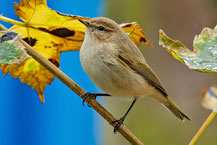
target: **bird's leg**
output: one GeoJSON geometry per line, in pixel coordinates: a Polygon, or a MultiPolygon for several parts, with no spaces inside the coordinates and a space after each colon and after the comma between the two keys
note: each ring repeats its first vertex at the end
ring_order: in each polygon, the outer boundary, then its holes
{"type": "Polygon", "coordinates": [[[124,121],[127,115],[132,108],[135,103],[137,99],[135,97],[132,103],[126,113],[125,113],[123,117],[118,120],[113,121],[111,122],[112,124],[115,123],[117,124],[114,126],[114,133],[116,133],[119,127],[124,121]]]}
{"type": "MultiPolygon", "coordinates": [[[[89,99],[87,100],[91,99],[89,98],[96,99],[97,96],[111,96],[111,95],[104,93],[88,93],[90,92],[86,93],[82,96],[83,99],[82,104],[84,107],[84,105],[85,100],[89,99]]],[[[88,106],[90,107],[89,104],[88,106]]]]}

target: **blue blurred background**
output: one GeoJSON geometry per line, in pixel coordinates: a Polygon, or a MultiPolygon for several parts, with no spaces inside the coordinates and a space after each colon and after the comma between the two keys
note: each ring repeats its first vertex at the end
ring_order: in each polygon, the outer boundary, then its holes
{"type": "MultiPolygon", "coordinates": [[[[19,79],[12,79],[9,74],[4,77],[0,73],[0,90],[1,94],[0,99],[0,145],[76,145],[93,145],[102,144],[102,140],[103,136],[99,127],[101,123],[98,115],[91,108],[87,107],[84,108],[81,104],[82,100],[56,78],[52,85],[47,86],[44,93],[45,97],[45,104],[41,104],[36,92],[27,85],[21,83],[19,79]]],[[[60,12],[70,14],[90,17],[94,17],[103,15],[104,1],[100,0],[79,1],[75,0],[54,1],[48,0],[47,2],[49,7],[60,12]]],[[[86,90],[91,92],[95,92],[95,87],[83,71],[79,61],[79,51],[75,52],[68,52],[62,53],[60,63],[61,61],[60,68],[77,83],[86,90]]],[[[19,3],[19,0],[0,0],[0,14],[4,14],[4,16],[18,20],[20,19],[14,14],[13,2],[19,3]]],[[[12,26],[11,24],[0,22],[8,28],[12,26]]]]}

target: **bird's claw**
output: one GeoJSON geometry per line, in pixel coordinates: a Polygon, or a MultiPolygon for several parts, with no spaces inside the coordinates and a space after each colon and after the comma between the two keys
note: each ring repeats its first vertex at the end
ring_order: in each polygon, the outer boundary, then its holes
{"type": "Polygon", "coordinates": [[[118,120],[112,121],[111,124],[115,124],[113,123],[117,124],[114,126],[114,132],[116,135],[116,131],[117,133],[119,126],[120,128],[121,123],[122,125],[125,119],[125,117],[123,117],[118,120]]]}
{"type": "MultiPolygon", "coordinates": [[[[85,93],[82,98],[83,98],[82,104],[85,108],[85,105],[84,104],[87,99],[89,100],[91,98],[92,99],[96,99],[96,95],[88,92],[89,93],[85,93]]],[[[88,106],[89,107],[90,107],[89,103],[88,106]]]]}

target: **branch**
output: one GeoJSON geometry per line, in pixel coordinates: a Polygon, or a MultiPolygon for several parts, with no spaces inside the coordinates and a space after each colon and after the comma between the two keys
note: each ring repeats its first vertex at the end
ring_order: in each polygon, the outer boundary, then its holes
{"type": "Polygon", "coordinates": [[[216,112],[212,112],[208,117],[201,127],[195,135],[189,144],[190,145],[194,145],[197,141],[208,126],[214,118],[216,116],[216,112]]]}
{"type": "MultiPolygon", "coordinates": [[[[33,48],[26,43],[25,41],[21,40],[20,41],[24,46],[28,54],[31,56],[38,62],[48,70],[60,80],[68,87],[73,91],[79,96],[83,99],[82,97],[86,92],[78,85],[65,74],[58,68],[40,54],[33,48]]],[[[111,122],[117,120],[117,119],[113,117],[113,115],[109,112],[101,105],[94,99],[86,99],[86,102],[96,111],[111,125],[114,127],[116,125],[111,123],[111,122]]],[[[122,124],[119,128],[118,130],[120,134],[132,144],[137,145],[143,145],[143,143],[129,130],[126,126],[122,124]]],[[[4,27],[4,26],[0,24],[0,30],[3,30],[8,31],[8,29],[4,27]]]]}

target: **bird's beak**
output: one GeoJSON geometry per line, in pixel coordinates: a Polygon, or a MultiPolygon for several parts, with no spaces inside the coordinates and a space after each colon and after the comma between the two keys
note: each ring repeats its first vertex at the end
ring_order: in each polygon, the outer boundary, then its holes
{"type": "Polygon", "coordinates": [[[86,26],[89,27],[90,25],[91,24],[87,21],[81,20],[83,19],[77,19],[86,26]]]}

